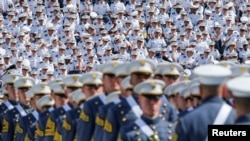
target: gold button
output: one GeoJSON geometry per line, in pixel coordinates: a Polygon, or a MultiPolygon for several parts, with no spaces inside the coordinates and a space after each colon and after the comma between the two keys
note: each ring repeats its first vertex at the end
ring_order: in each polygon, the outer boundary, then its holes
{"type": "Polygon", "coordinates": [[[141,141],[141,138],[138,138],[137,141],[141,141]]]}
{"type": "Polygon", "coordinates": [[[117,106],[120,108],[123,106],[120,104],[117,106]]]}
{"type": "Polygon", "coordinates": [[[140,133],[138,130],[136,133],[137,136],[141,134],[140,133]]]}
{"type": "Polygon", "coordinates": [[[134,126],[133,129],[136,130],[137,130],[137,126],[134,126]]]}
{"type": "Polygon", "coordinates": [[[168,133],[171,134],[172,132],[172,130],[168,130],[168,133]]]}
{"type": "Polygon", "coordinates": [[[163,106],[166,107],[167,107],[167,103],[164,103],[163,106]]]}
{"type": "Polygon", "coordinates": [[[161,118],[164,116],[161,114],[158,116],[161,118]]]}
{"type": "Polygon", "coordinates": [[[95,105],[98,105],[98,101],[97,102],[96,100],[95,105]]]}
{"type": "Polygon", "coordinates": [[[169,135],[168,140],[172,140],[172,136],[170,136],[169,135]]]}
{"type": "Polygon", "coordinates": [[[82,110],[77,110],[78,113],[82,112],[80,111],[82,110]]]}
{"type": "Polygon", "coordinates": [[[121,111],[121,114],[124,114],[124,111],[121,111]]]}
{"type": "Polygon", "coordinates": [[[164,117],[162,117],[162,120],[165,121],[167,119],[164,117]]]}
{"type": "Polygon", "coordinates": [[[166,114],[166,110],[163,110],[162,113],[165,114],[166,114]]]}
{"type": "Polygon", "coordinates": [[[126,122],[127,119],[126,118],[122,118],[122,121],[125,122],[126,122]]]}
{"type": "Polygon", "coordinates": [[[157,126],[153,125],[151,126],[154,131],[156,128],[156,127],[157,126]]]}
{"type": "Polygon", "coordinates": [[[172,126],[172,124],[169,124],[168,127],[171,128],[172,126]]]}

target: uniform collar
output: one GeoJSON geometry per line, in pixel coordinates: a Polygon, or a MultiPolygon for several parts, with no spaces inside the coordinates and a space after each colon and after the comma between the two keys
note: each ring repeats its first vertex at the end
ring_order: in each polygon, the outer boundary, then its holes
{"type": "Polygon", "coordinates": [[[144,115],[141,116],[143,117],[141,117],[144,122],[149,125],[156,124],[161,120],[159,119],[161,118],[157,117],[153,119],[144,115]]]}
{"type": "Polygon", "coordinates": [[[121,92],[119,91],[115,91],[113,92],[108,94],[106,98],[106,103],[109,103],[116,100],[117,98],[118,100],[121,92]]]}
{"type": "Polygon", "coordinates": [[[29,109],[32,108],[28,105],[20,103],[20,106],[25,109],[29,109]]]}
{"type": "Polygon", "coordinates": [[[17,105],[19,103],[17,101],[11,100],[9,99],[8,101],[13,105],[17,105]]]}
{"type": "Polygon", "coordinates": [[[219,103],[223,102],[223,99],[221,97],[217,96],[208,96],[210,97],[206,97],[203,101],[202,99],[202,103],[219,103]]]}

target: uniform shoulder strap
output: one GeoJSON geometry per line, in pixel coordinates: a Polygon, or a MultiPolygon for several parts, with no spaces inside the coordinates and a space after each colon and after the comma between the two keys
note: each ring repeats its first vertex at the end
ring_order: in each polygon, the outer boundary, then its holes
{"type": "Polygon", "coordinates": [[[66,112],[72,109],[68,104],[66,104],[62,107],[65,112],[66,112]]]}
{"type": "Polygon", "coordinates": [[[133,112],[136,116],[137,118],[141,117],[142,113],[142,111],[138,104],[136,103],[135,99],[131,96],[130,96],[126,98],[126,100],[129,106],[133,112]]]}
{"type": "Polygon", "coordinates": [[[18,104],[16,107],[16,109],[17,109],[19,113],[22,117],[27,115],[27,114],[23,108],[18,104]]]}
{"type": "Polygon", "coordinates": [[[39,112],[38,114],[37,110],[36,110],[32,112],[33,117],[36,119],[36,122],[39,118],[39,112]]]}
{"type": "Polygon", "coordinates": [[[141,119],[137,119],[135,122],[135,123],[139,128],[140,126],[141,131],[149,138],[154,135],[154,133],[152,129],[141,119]]]}
{"type": "MultiPolygon", "coordinates": [[[[226,103],[224,101],[215,119],[213,123],[213,125],[219,125],[224,124],[229,115],[232,110],[232,109],[233,108],[226,103]]],[[[207,136],[205,141],[208,141],[208,137],[207,136]]]]}
{"type": "Polygon", "coordinates": [[[14,107],[9,101],[5,101],[7,102],[4,102],[4,104],[7,108],[9,110],[13,109],[14,107]]]}
{"type": "Polygon", "coordinates": [[[215,125],[224,124],[232,109],[233,108],[226,103],[224,101],[220,109],[220,110],[217,115],[214,121],[213,125],[215,125]]]}

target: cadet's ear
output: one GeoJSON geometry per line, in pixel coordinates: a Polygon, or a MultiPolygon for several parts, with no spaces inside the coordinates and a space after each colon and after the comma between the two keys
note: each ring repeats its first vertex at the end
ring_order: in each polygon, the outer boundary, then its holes
{"type": "Polygon", "coordinates": [[[55,98],[55,96],[53,92],[50,94],[53,99],[55,98]]]}
{"type": "Polygon", "coordinates": [[[222,84],[219,89],[219,95],[223,97],[224,98],[228,98],[232,97],[232,94],[230,90],[229,91],[225,84],[222,84]]]}
{"type": "Polygon", "coordinates": [[[203,85],[199,85],[199,89],[201,97],[202,100],[204,93],[202,86],[203,85]]]}
{"type": "Polygon", "coordinates": [[[137,100],[138,100],[139,105],[141,105],[142,96],[140,95],[139,95],[137,100]]]}
{"type": "Polygon", "coordinates": [[[82,85],[81,90],[84,94],[84,86],[83,87],[82,85]]]}

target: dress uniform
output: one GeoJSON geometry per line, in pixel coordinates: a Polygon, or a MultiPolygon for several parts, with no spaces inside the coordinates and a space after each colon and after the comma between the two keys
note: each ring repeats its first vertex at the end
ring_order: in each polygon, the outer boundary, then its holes
{"type": "Polygon", "coordinates": [[[105,48],[105,54],[103,54],[101,58],[101,62],[102,64],[110,62],[113,55],[111,52],[112,48],[109,46],[105,48]]]}
{"type": "MultiPolygon", "coordinates": [[[[237,106],[238,104],[244,106],[239,106],[236,110],[236,112],[242,108],[243,111],[244,111],[243,109],[248,108],[248,106],[247,104],[245,105],[241,103],[249,102],[249,94],[250,90],[248,85],[250,81],[249,77],[237,77],[230,80],[226,83],[227,88],[232,92],[233,98],[235,98],[235,105],[237,106]]],[[[237,116],[236,121],[235,119],[235,124],[242,125],[249,125],[250,123],[250,113],[248,112],[244,112],[238,115],[237,116]]]]}
{"type": "Polygon", "coordinates": [[[43,112],[39,114],[39,120],[37,121],[35,135],[35,141],[44,141],[45,136],[46,124],[48,118],[51,112],[55,109],[54,107],[50,107],[48,110],[43,112]]]}
{"type": "MultiPolygon", "coordinates": [[[[62,140],[63,126],[62,128],[63,117],[65,116],[66,112],[70,111],[73,107],[72,103],[68,102],[68,103],[52,111],[48,119],[46,124],[45,137],[45,141],[49,141],[53,140],[60,141],[62,140]]],[[[69,75],[63,78],[62,81],[66,88],[78,88],[82,87],[82,83],[79,82],[79,79],[80,75],[76,74],[72,75],[69,75]]],[[[57,87],[58,87],[60,91],[61,92],[56,94],[58,94],[68,96],[64,93],[62,89],[64,89],[62,85],[58,83],[57,87]]],[[[55,93],[56,93],[54,90],[52,91],[55,93]]],[[[54,85],[53,87],[55,87],[54,85]]]]}
{"type": "Polygon", "coordinates": [[[34,141],[34,137],[36,122],[38,119],[38,115],[39,115],[38,111],[33,111],[33,112],[19,119],[18,124],[15,129],[16,130],[15,133],[16,133],[15,136],[15,140],[18,141],[22,141],[26,139],[27,140],[31,140],[33,139],[34,141]],[[26,127],[27,126],[29,127],[26,127]]]}
{"type": "Polygon", "coordinates": [[[54,71],[54,67],[53,63],[51,63],[49,59],[50,59],[51,56],[49,54],[45,54],[43,57],[42,61],[38,63],[38,67],[37,65],[38,69],[43,69],[41,68],[47,67],[49,71],[54,71]]]}
{"type": "Polygon", "coordinates": [[[109,108],[116,104],[120,102],[120,91],[115,91],[113,92],[108,94],[107,98],[106,96],[106,100],[104,104],[105,105],[103,105],[98,108],[98,112],[96,116],[96,122],[94,134],[94,140],[97,141],[102,141],[103,139],[103,131],[104,133],[103,129],[105,129],[105,128],[104,124],[105,125],[107,121],[104,120],[107,114],[109,108]],[[99,120],[104,122],[97,122],[100,121],[99,120]]]}
{"type": "MultiPolygon", "coordinates": [[[[44,141],[45,137],[46,124],[47,120],[48,119],[51,112],[55,109],[54,107],[50,107],[48,110],[40,112],[39,115],[39,120],[37,121],[35,135],[35,140],[38,141],[44,141]]],[[[43,83],[40,83],[34,86],[35,93],[33,94],[42,95],[49,95],[51,92],[51,88],[49,87],[53,86],[52,83],[57,81],[55,80],[56,81],[51,81],[48,83],[47,84],[42,82],[43,83]]],[[[59,88],[55,86],[53,87],[54,89],[52,90],[58,90],[56,91],[57,93],[60,88],[59,86],[59,88]]]]}
{"type": "Polygon", "coordinates": [[[117,12],[121,10],[125,11],[126,9],[125,5],[123,5],[125,4],[119,1],[121,0],[116,0],[115,2],[110,5],[110,11],[113,13],[119,13],[117,12]]]}
{"type": "MultiPolygon", "coordinates": [[[[162,120],[159,116],[159,113],[158,115],[154,115],[154,118],[152,118],[144,111],[146,110],[142,110],[143,114],[136,120],[120,128],[120,134],[121,140],[126,141],[135,141],[139,140],[143,141],[154,140],[160,140],[165,141],[172,140],[172,135],[175,128],[174,122],[170,122],[162,120]]],[[[138,84],[134,87],[133,91],[139,95],[139,98],[146,97],[148,101],[149,99],[153,100],[153,99],[158,101],[162,96],[163,92],[162,90],[165,85],[164,81],[158,80],[147,80],[149,81],[142,82],[138,84]]],[[[144,105],[139,105],[142,106],[146,106],[144,105]]]]}
{"type": "MultiPolygon", "coordinates": [[[[186,115],[180,119],[179,120],[177,124],[176,131],[174,138],[174,141],[185,141],[189,140],[196,141],[206,140],[207,138],[207,134],[208,126],[206,125],[213,124],[232,124],[234,121],[236,117],[235,118],[235,113],[231,106],[230,106],[224,102],[222,98],[217,94],[209,94],[205,95],[204,93],[204,99],[202,99],[202,104],[201,104],[195,109],[190,113],[186,115]],[[221,120],[214,120],[218,118],[221,120]],[[221,116],[222,114],[223,112],[223,116],[221,116]],[[206,112],[209,111],[211,112],[206,112]]],[[[228,69],[217,65],[204,65],[198,67],[194,69],[194,74],[199,77],[198,78],[200,82],[201,86],[204,90],[207,86],[215,86],[215,91],[219,87],[221,83],[223,83],[226,79],[230,77],[231,73],[232,72],[228,69]]],[[[212,93],[214,92],[209,91],[208,92],[208,93],[212,93]]]]}
{"type": "MultiPolygon", "coordinates": [[[[95,117],[98,111],[98,108],[103,105],[105,104],[106,97],[105,94],[99,94],[88,98],[84,104],[82,111],[81,111],[79,119],[77,123],[77,140],[91,140],[92,137],[94,133],[95,127],[95,117]]],[[[83,85],[101,85],[102,83],[102,73],[96,72],[91,72],[84,74],[80,79],[83,85]]],[[[101,121],[97,123],[99,124],[103,124],[104,121],[101,121]]]]}
{"type": "Polygon", "coordinates": [[[72,107],[67,104],[62,107],[56,109],[51,112],[49,116],[46,124],[45,135],[44,140],[46,141],[59,140],[63,139],[61,137],[61,133],[58,132],[62,131],[62,123],[60,118],[62,118],[62,117],[67,111],[71,110],[72,107]],[[58,121],[59,121],[61,125],[57,125],[59,124],[58,121]]]}
{"type": "MultiPolygon", "coordinates": [[[[39,112],[37,109],[33,111],[32,112],[27,114],[26,116],[19,118],[19,119],[16,125],[15,130],[15,136],[14,140],[17,141],[22,141],[26,139],[26,140],[30,140],[30,137],[29,139],[27,133],[31,126],[34,130],[34,123],[38,120],[39,112]]],[[[27,91],[27,95],[30,99],[33,98],[34,98],[34,93],[32,88],[27,91]]],[[[35,79],[34,82],[35,84],[35,79]]]]}
{"type": "MultiPolygon", "coordinates": [[[[26,116],[27,117],[22,118],[23,123],[21,122],[20,126],[15,129],[20,129],[27,132],[25,136],[25,141],[31,141],[37,139],[38,139],[36,135],[37,130],[38,120],[40,120],[41,115],[43,111],[42,107],[47,107],[47,108],[54,105],[54,100],[51,98],[50,93],[51,91],[49,87],[45,85],[47,84],[45,83],[41,83],[34,85],[30,93],[33,93],[34,96],[40,97],[37,101],[36,106],[37,104],[37,110],[35,110],[31,113],[26,116]],[[23,126],[25,128],[22,128],[22,124],[23,126]]],[[[16,138],[17,140],[17,137],[16,138]]]]}
{"type": "MultiPolygon", "coordinates": [[[[94,133],[94,140],[97,141],[101,141],[103,140],[102,135],[103,137],[103,132],[104,126],[106,121],[105,120],[107,113],[108,109],[113,105],[119,102],[120,102],[120,91],[118,90],[113,90],[113,92],[108,93],[104,102],[98,109],[98,111],[96,117],[96,123],[94,133]]],[[[114,71],[117,66],[122,63],[119,61],[112,61],[109,63],[107,63],[103,65],[99,68],[103,75],[107,75],[107,77],[109,77],[108,75],[114,75],[115,77],[116,72],[114,71]]]]}
{"type": "MultiPolygon", "coordinates": [[[[14,108],[10,110],[5,113],[4,112],[4,117],[2,122],[3,124],[2,132],[1,136],[3,140],[14,140],[15,132],[15,127],[19,119],[20,118],[25,116],[31,111],[31,107],[22,103],[26,102],[28,101],[20,101],[14,108]]],[[[22,77],[18,79],[14,82],[14,87],[17,89],[27,89],[31,88],[34,84],[35,83],[33,79],[31,78],[26,77],[22,77]]]]}
{"type": "Polygon", "coordinates": [[[120,102],[110,107],[107,112],[106,121],[109,121],[110,123],[110,127],[112,127],[112,130],[105,130],[104,134],[103,135],[103,140],[114,140],[117,138],[120,127],[121,127],[132,121],[136,120],[141,114],[141,110],[138,105],[133,96],[126,97],[128,98],[122,97],[120,98],[120,102]],[[134,110],[131,110],[132,109],[134,110]]]}
{"type": "MultiPolygon", "coordinates": [[[[188,88],[189,84],[190,86],[190,81],[188,80],[184,80],[182,81],[181,81],[177,83],[175,83],[177,84],[173,86],[171,91],[173,92],[171,93],[175,93],[177,97],[176,100],[177,98],[177,104],[176,102],[178,113],[178,117],[180,118],[186,114],[187,114],[188,110],[187,112],[187,109],[184,107],[181,106],[185,104],[179,99],[184,98],[184,96],[181,92],[185,89],[188,88]]],[[[186,77],[185,75],[184,77],[186,77]]]]}
{"type": "MultiPolygon", "coordinates": [[[[0,110],[1,117],[3,113],[14,108],[14,106],[18,104],[17,101],[15,101],[10,99],[0,105],[1,112],[0,110]]],[[[2,79],[4,84],[8,84],[13,85],[15,81],[21,77],[21,75],[11,74],[6,74],[8,75],[4,75],[2,79]]]]}
{"type": "Polygon", "coordinates": [[[95,12],[99,15],[103,15],[103,16],[107,14],[107,12],[110,12],[110,9],[109,4],[104,1],[100,1],[94,5],[93,11],[95,12]]]}
{"type": "MultiPolygon", "coordinates": [[[[119,130],[123,126],[132,122],[141,117],[142,112],[138,104],[135,95],[130,95],[132,96],[124,97],[120,96],[120,102],[112,106],[108,109],[108,113],[105,121],[108,121],[109,125],[112,129],[113,130],[106,130],[109,128],[104,128],[103,140],[116,140],[118,136],[119,130]]],[[[160,111],[160,118],[169,121],[175,121],[177,118],[177,114],[174,112],[175,110],[173,105],[169,103],[165,97],[163,97],[163,99],[160,111]]],[[[148,61],[138,60],[140,61],[134,61],[128,65],[128,72],[139,72],[143,73],[152,72],[153,69],[154,71],[154,65],[149,65],[153,62],[150,61],[146,62],[148,61]],[[145,65],[141,65],[140,63],[144,64],[142,63],[145,62],[145,65]]]]}
{"type": "Polygon", "coordinates": [[[62,141],[72,141],[76,139],[77,125],[77,121],[79,118],[81,110],[83,106],[83,102],[85,101],[85,95],[83,94],[81,89],[80,89],[73,91],[70,95],[70,96],[73,100],[73,102],[77,104],[77,105],[76,109],[75,107],[71,110],[67,112],[64,119],[63,120],[63,128],[62,137],[62,141]]]}
{"type": "Polygon", "coordinates": [[[40,111],[38,116],[39,120],[36,122],[35,131],[35,138],[32,140],[39,141],[43,141],[44,136],[45,126],[46,126],[44,121],[46,121],[46,120],[49,115],[49,113],[53,111],[54,109],[54,107],[53,107],[55,103],[54,99],[52,99],[52,97],[45,91],[43,92],[46,92],[46,93],[44,93],[45,95],[40,98],[37,102],[37,108],[38,106],[41,111],[40,111]],[[43,108],[47,108],[48,109],[43,109],[43,108]]]}
{"type": "Polygon", "coordinates": [[[40,58],[37,54],[37,49],[38,51],[37,47],[33,47],[32,49],[31,47],[32,54],[26,58],[30,61],[30,66],[33,71],[33,69],[37,70],[39,66],[39,62],[41,62],[42,61],[41,56],[40,58]]]}
{"type": "Polygon", "coordinates": [[[214,47],[215,43],[214,42],[210,42],[209,45],[210,51],[210,55],[212,55],[214,59],[219,60],[221,56],[218,50],[214,48],[216,47],[214,47]]]}
{"type": "MultiPolygon", "coordinates": [[[[0,107],[1,111],[0,112],[0,126],[1,124],[0,130],[2,131],[3,129],[3,125],[2,127],[3,123],[4,115],[7,113],[5,112],[12,110],[14,107],[15,106],[19,103],[18,102],[12,99],[8,99],[8,100],[1,104],[0,107]]],[[[21,77],[20,75],[12,74],[6,74],[8,75],[4,75],[2,79],[4,84],[13,85],[15,81],[21,77]]]]}

